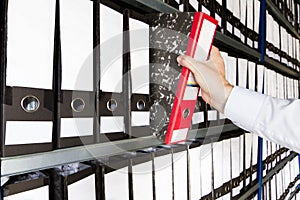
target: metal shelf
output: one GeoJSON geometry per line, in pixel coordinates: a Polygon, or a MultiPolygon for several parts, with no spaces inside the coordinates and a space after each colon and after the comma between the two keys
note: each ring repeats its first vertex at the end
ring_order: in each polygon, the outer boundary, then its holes
{"type": "MultiPolygon", "coordinates": [[[[263,184],[265,183],[275,174],[281,169],[290,161],[295,158],[298,154],[294,152],[293,151],[290,155],[283,160],[271,170],[263,177],[263,184]]],[[[259,187],[259,185],[257,182],[253,187],[249,188],[246,193],[245,193],[238,199],[248,199],[246,198],[252,195],[252,194],[256,192],[259,187]]]]}
{"type": "Polygon", "coordinates": [[[272,69],[279,72],[280,73],[284,75],[288,76],[292,78],[299,79],[300,77],[300,73],[294,69],[290,68],[286,66],[285,66],[279,62],[270,58],[266,56],[265,57],[265,64],[267,68],[272,69]]]}
{"type": "Polygon", "coordinates": [[[300,37],[296,30],[293,27],[285,18],[278,8],[276,6],[271,0],[266,0],[266,4],[269,12],[279,21],[282,26],[283,26],[299,40],[300,40],[300,37]]]}
{"type": "MultiPolygon", "coordinates": [[[[55,150],[54,151],[35,154],[1,158],[1,172],[2,176],[9,176],[16,175],[24,173],[38,171],[36,170],[46,169],[70,163],[87,161],[105,157],[107,157],[132,151],[143,149],[150,147],[154,147],[164,144],[154,136],[146,137],[116,141],[112,142],[102,143],[70,148],[55,150]]],[[[213,127],[196,130],[191,130],[189,134],[189,140],[205,138],[207,136],[211,137],[214,136],[218,137],[221,133],[239,130],[242,130],[232,124],[226,125],[213,127]]]]}

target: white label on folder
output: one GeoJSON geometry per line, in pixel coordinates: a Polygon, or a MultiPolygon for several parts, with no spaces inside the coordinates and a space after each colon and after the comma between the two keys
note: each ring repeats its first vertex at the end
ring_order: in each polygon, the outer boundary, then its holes
{"type": "Polygon", "coordinates": [[[6,124],[6,129],[5,144],[8,145],[26,144],[33,143],[42,143],[51,142],[52,140],[52,122],[36,121],[8,121],[6,124]]]}
{"type": "Polygon", "coordinates": [[[61,121],[61,137],[73,137],[84,136],[93,135],[93,118],[62,118],[61,121]]]}
{"type": "Polygon", "coordinates": [[[6,81],[8,86],[17,86],[39,88],[52,89],[53,57],[54,30],[55,16],[55,1],[47,0],[42,1],[38,0],[30,0],[26,1],[20,0],[9,1],[8,8],[8,22],[7,29],[8,27],[7,46],[7,77],[6,81]]]}
{"type": "Polygon", "coordinates": [[[186,136],[188,132],[188,128],[186,128],[182,129],[174,130],[172,136],[171,143],[172,143],[184,140],[186,139],[186,136]]]}
{"type": "Polygon", "coordinates": [[[185,90],[185,91],[184,95],[183,100],[196,100],[197,96],[198,96],[198,92],[199,88],[198,87],[188,86],[187,86],[185,90]]]}
{"type": "Polygon", "coordinates": [[[61,10],[60,22],[62,27],[61,32],[61,39],[62,61],[62,89],[73,90],[78,90],[93,91],[93,58],[92,54],[93,50],[93,3],[89,1],[79,0],[65,0],[60,2],[61,10]]]}
{"type": "Polygon", "coordinates": [[[208,20],[204,19],[203,22],[201,29],[200,35],[198,39],[196,50],[194,56],[195,59],[202,62],[207,60],[211,46],[215,31],[216,27],[217,26],[208,20]]]}

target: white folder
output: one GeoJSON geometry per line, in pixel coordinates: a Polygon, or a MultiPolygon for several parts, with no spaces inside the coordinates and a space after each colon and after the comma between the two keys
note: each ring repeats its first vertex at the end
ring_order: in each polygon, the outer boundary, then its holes
{"type": "Polygon", "coordinates": [[[147,162],[137,165],[133,166],[132,170],[133,182],[133,189],[134,197],[135,199],[139,199],[152,200],[152,193],[153,195],[152,186],[152,162],[147,162]]]}
{"type": "MultiPolygon", "coordinates": [[[[276,48],[280,49],[280,28],[278,23],[275,19],[273,22],[274,22],[273,25],[274,31],[273,40],[275,41],[273,41],[276,48]]],[[[276,61],[277,60],[280,61],[280,57],[277,53],[275,56],[276,61]]]]}
{"type": "Polygon", "coordinates": [[[172,199],[172,163],[171,154],[168,154],[168,155],[157,157],[156,156],[154,160],[155,166],[155,173],[156,199],[159,200],[172,199]]]}
{"type": "Polygon", "coordinates": [[[247,84],[247,70],[248,66],[247,65],[248,63],[246,59],[238,58],[238,85],[241,87],[246,88],[247,84]]]}
{"type": "MultiPolygon", "coordinates": [[[[241,17],[241,12],[240,1],[232,1],[234,2],[233,5],[233,15],[239,19],[240,21],[241,17]]],[[[239,38],[241,37],[241,33],[239,29],[236,27],[234,27],[234,35],[238,37],[239,38]]]]}
{"type": "Polygon", "coordinates": [[[223,175],[223,152],[222,154],[223,147],[223,141],[219,141],[221,142],[216,142],[212,144],[213,146],[213,159],[214,181],[214,189],[216,189],[222,186],[223,182],[222,173],[223,175]]]}
{"type": "Polygon", "coordinates": [[[128,168],[126,167],[106,174],[105,175],[105,195],[106,199],[129,200],[128,183],[128,168]]]}
{"type": "MultiPolygon", "coordinates": [[[[228,53],[220,51],[221,55],[223,58],[225,70],[225,75],[227,81],[228,79],[228,75],[227,73],[228,69],[227,71],[228,65],[228,53]]],[[[226,118],[224,114],[223,113],[219,113],[219,117],[220,119],[224,119],[226,118]]]]}
{"type": "MultiPolygon", "coordinates": [[[[273,23],[272,17],[268,12],[267,10],[266,12],[266,40],[270,43],[274,42],[272,40],[272,38],[274,33],[273,32],[273,25],[272,21],[273,23]]],[[[272,58],[272,52],[268,49],[266,49],[266,54],[270,57],[272,58]]]]}
{"type": "Polygon", "coordinates": [[[187,155],[186,151],[182,151],[184,152],[175,153],[174,156],[174,186],[175,196],[175,200],[187,200],[187,155]]]}
{"type": "MultiPolygon", "coordinates": [[[[231,179],[231,161],[230,156],[231,158],[230,151],[231,146],[230,141],[230,139],[225,139],[227,140],[222,141],[222,182],[225,183],[230,181],[231,179]]],[[[228,200],[230,199],[230,193],[229,193],[222,198],[228,200]]]]}
{"type": "MultiPolygon", "coordinates": [[[[233,179],[239,177],[240,173],[240,138],[238,137],[234,138],[232,138],[230,139],[231,143],[231,154],[232,160],[231,164],[232,176],[233,179]]],[[[235,196],[239,194],[239,186],[235,187],[234,187],[232,191],[234,197],[235,196]]]]}
{"type": "MultiPolygon", "coordinates": [[[[247,12],[246,21],[247,27],[251,30],[255,29],[254,28],[253,15],[254,17],[254,10],[253,6],[254,4],[253,0],[247,0],[246,2],[247,12]]],[[[253,47],[253,41],[249,38],[247,38],[247,44],[251,47],[253,47]]]]}
{"type": "MultiPolygon", "coordinates": [[[[129,35],[130,33],[130,47],[131,65],[132,87],[132,92],[135,93],[145,94],[149,94],[149,25],[143,22],[134,19],[130,19],[129,22],[130,30],[129,35]]],[[[150,124],[150,115],[149,111],[132,111],[132,126],[143,126],[150,124]]]]}
{"type": "Polygon", "coordinates": [[[96,200],[95,181],[95,175],[91,175],[78,181],[69,185],[68,186],[68,198],[74,200],[80,200],[84,199],[89,200],[96,200]]]}
{"type": "Polygon", "coordinates": [[[255,91],[256,85],[255,81],[256,73],[256,64],[254,62],[248,61],[248,79],[249,89],[255,91]]]}
{"type": "MultiPolygon", "coordinates": [[[[234,0],[226,0],[226,5],[228,10],[233,13],[234,9],[234,2],[235,4],[234,0]]],[[[228,30],[231,34],[233,30],[232,29],[233,26],[228,21],[226,27],[227,25],[227,32],[228,30]]]]}
{"type": "MultiPolygon", "coordinates": [[[[54,36],[55,14],[55,1],[47,0],[43,1],[35,0],[24,1],[20,0],[10,1],[8,5],[7,28],[7,73],[6,82],[7,86],[14,86],[47,89],[52,89],[53,59],[54,36]]],[[[8,145],[32,143],[46,143],[52,141],[52,121],[8,121],[6,125],[6,135],[5,144],[8,145]]]]}
{"type": "Polygon", "coordinates": [[[208,194],[212,191],[212,159],[211,144],[205,144],[200,146],[200,157],[201,161],[200,165],[201,181],[201,196],[204,196],[208,194]]]}
{"type": "Polygon", "coordinates": [[[201,164],[200,153],[200,147],[196,147],[198,148],[193,148],[189,150],[190,158],[190,175],[191,173],[190,180],[190,189],[191,199],[200,199],[201,197],[201,190],[200,192],[201,184],[201,175],[200,168],[201,164]]]}
{"type": "MultiPolygon", "coordinates": [[[[82,0],[65,0],[60,2],[60,12],[61,34],[62,70],[62,81],[61,86],[62,90],[93,91],[93,3],[82,0]]],[[[88,118],[61,118],[61,138],[77,136],[87,136],[93,134],[93,117],[88,118]]]]}
{"type": "Polygon", "coordinates": [[[199,2],[196,0],[190,0],[189,2],[192,7],[196,10],[198,10],[198,6],[199,2]]]}
{"type": "Polygon", "coordinates": [[[263,81],[264,73],[265,69],[263,65],[257,65],[257,91],[260,93],[262,93],[263,87],[263,81]]]}
{"type": "MultiPolygon", "coordinates": [[[[116,11],[104,5],[100,4],[100,26],[102,31],[100,31],[100,39],[101,45],[100,44],[101,67],[101,78],[100,89],[105,92],[115,92],[119,93],[122,92],[122,66],[123,44],[123,15],[116,11]]],[[[101,133],[116,132],[120,132],[124,131],[124,116],[107,116],[105,117],[101,117],[101,123],[100,131],[101,133]]]]}
{"type": "MultiPolygon", "coordinates": [[[[259,29],[260,13],[260,1],[258,0],[254,0],[254,31],[257,33],[259,33],[259,29]]],[[[254,47],[257,48],[258,48],[258,42],[254,42],[254,47]]]]}
{"type": "MultiPolygon", "coordinates": [[[[245,133],[245,159],[244,157],[245,161],[245,167],[246,169],[250,169],[251,165],[250,165],[252,153],[253,153],[252,150],[253,140],[252,140],[253,138],[252,133],[245,133]]],[[[250,177],[246,179],[246,184],[247,186],[250,182],[250,177]]]]}
{"type": "Polygon", "coordinates": [[[229,83],[233,85],[236,85],[236,76],[237,76],[236,72],[237,62],[237,58],[229,56],[227,58],[226,76],[229,83]]]}

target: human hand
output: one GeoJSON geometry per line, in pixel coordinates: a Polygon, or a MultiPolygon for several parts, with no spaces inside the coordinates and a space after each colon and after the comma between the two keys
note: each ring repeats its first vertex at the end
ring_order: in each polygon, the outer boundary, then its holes
{"type": "Polygon", "coordinates": [[[177,61],[180,65],[190,69],[194,76],[196,81],[201,89],[201,93],[203,100],[222,113],[224,113],[224,107],[233,87],[225,78],[225,70],[224,61],[218,49],[213,46],[211,51],[209,60],[202,62],[196,60],[191,57],[185,55],[177,57],[177,61]]]}

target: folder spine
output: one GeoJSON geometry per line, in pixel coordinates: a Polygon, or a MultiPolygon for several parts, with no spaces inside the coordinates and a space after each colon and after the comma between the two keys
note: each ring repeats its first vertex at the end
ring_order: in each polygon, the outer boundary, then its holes
{"type": "MultiPolygon", "coordinates": [[[[190,127],[191,122],[195,106],[198,96],[199,88],[196,83],[193,76],[190,76],[190,69],[183,67],[182,70],[179,81],[170,118],[170,120],[166,135],[165,142],[166,144],[182,142],[186,140],[188,131],[190,127]]],[[[218,22],[213,18],[205,14],[197,11],[194,15],[194,19],[191,30],[187,48],[186,55],[194,57],[197,47],[198,40],[201,33],[202,27],[205,19],[216,26],[215,27],[213,35],[215,35],[216,29],[218,22]]],[[[208,52],[210,52],[212,45],[213,39],[212,40],[208,52]]]]}

